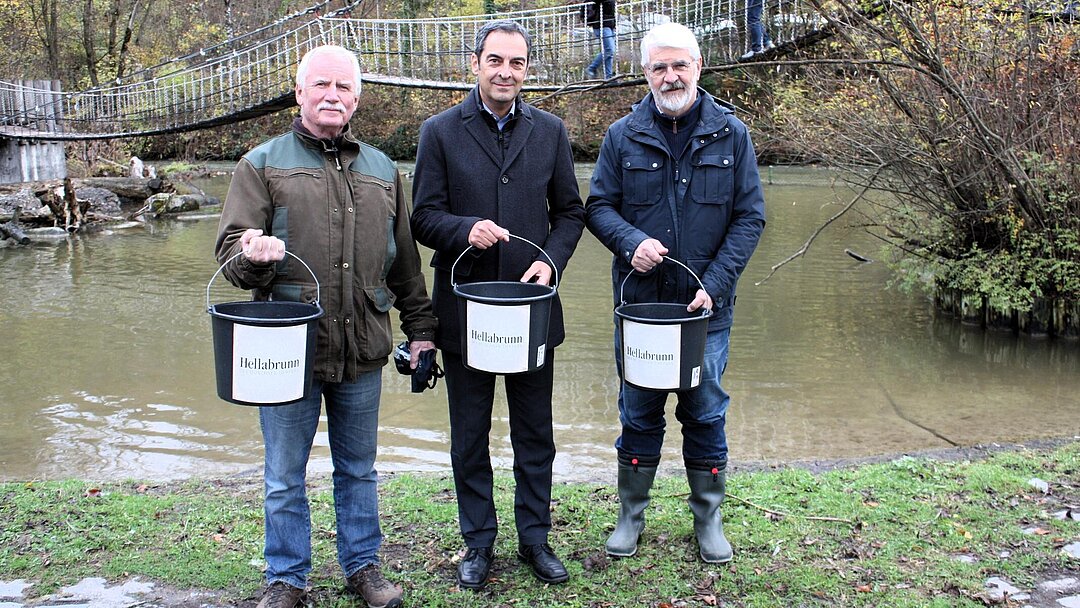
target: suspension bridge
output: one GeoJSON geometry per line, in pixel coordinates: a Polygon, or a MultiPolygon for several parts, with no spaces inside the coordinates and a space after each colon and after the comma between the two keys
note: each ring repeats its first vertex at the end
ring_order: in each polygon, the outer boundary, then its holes
{"type": "MultiPolygon", "coordinates": [[[[63,92],[57,82],[0,82],[0,139],[55,142],[157,135],[203,129],[248,119],[294,106],[294,72],[304,52],[320,44],[337,44],[355,51],[360,59],[365,83],[436,89],[472,89],[470,59],[476,31],[491,18],[516,20],[528,29],[533,39],[531,65],[524,89],[526,93],[623,85],[628,77],[616,77],[604,83],[584,81],[584,68],[599,49],[599,41],[582,19],[584,3],[491,15],[418,19],[353,19],[350,6],[323,14],[319,5],[218,44],[140,71],[111,84],[77,92],[63,92]]],[[[747,0],[629,0],[618,4],[616,19],[616,72],[625,75],[640,75],[639,41],[652,26],[671,20],[686,25],[697,34],[707,66],[738,62],[749,48],[746,17],[747,0]]],[[[768,53],[774,55],[798,46],[799,41],[819,36],[825,23],[808,0],[768,0],[762,21],[778,48],[768,53]]]]}

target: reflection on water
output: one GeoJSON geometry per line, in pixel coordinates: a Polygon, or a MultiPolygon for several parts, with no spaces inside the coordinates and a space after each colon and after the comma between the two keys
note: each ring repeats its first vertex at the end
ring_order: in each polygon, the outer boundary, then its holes
{"type": "MultiPolygon", "coordinates": [[[[858,230],[837,226],[825,232],[810,252],[759,286],[769,267],[796,250],[821,221],[836,212],[826,174],[814,170],[774,169],[766,190],[769,221],[763,242],[741,281],[726,384],[733,399],[728,425],[732,462],[834,459],[980,443],[1080,435],[1075,414],[1080,397],[1080,345],[1074,342],[1035,340],[973,330],[934,316],[925,298],[885,289],[890,275],[881,263],[860,264],[843,253],[845,247],[875,258],[880,244],[858,230]]],[[[163,222],[125,232],[40,241],[27,248],[0,250],[0,407],[0,479],[55,478],[176,478],[257,471],[262,461],[256,409],[228,404],[216,398],[206,284],[217,268],[211,255],[217,219],[163,222]]],[[[555,405],[557,479],[613,478],[613,442],[617,433],[617,385],[611,353],[612,331],[609,253],[587,232],[559,287],[566,310],[568,339],[557,351],[555,405]]],[[[448,418],[442,386],[416,396],[390,366],[384,376],[379,465],[381,470],[448,471],[448,418]]],[[[501,471],[513,466],[506,410],[501,393],[494,409],[492,456],[501,471]]],[[[681,466],[679,425],[671,416],[664,466],[681,466]]],[[[325,432],[317,435],[312,470],[329,470],[329,450],[325,432]]],[[[219,279],[210,293],[213,302],[243,299],[247,296],[219,279]]],[[[227,178],[202,184],[213,194],[224,197],[227,178]]],[[[583,188],[590,168],[581,166],[583,188]]]]}

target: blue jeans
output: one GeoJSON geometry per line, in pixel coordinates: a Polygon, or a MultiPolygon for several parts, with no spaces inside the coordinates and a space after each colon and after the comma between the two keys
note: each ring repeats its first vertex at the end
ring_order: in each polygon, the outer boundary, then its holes
{"type": "Polygon", "coordinates": [[[771,42],[769,34],[762,21],[762,17],[764,0],[747,0],[747,16],[746,20],[750,38],[751,50],[755,52],[760,52],[771,42]]]}
{"type": "Polygon", "coordinates": [[[601,29],[593,29],[593,35],[601,40],[601,52],[597,54],[587,68],[589,72],[595,73],[603,62],[606,78],[610,78],[614,75],[613,66],[613,60],[615,52],[615,32],[610,27],[605,27],[601,29]]]}
{"type": "MultiPolygon", "coordinates": [[[[730,329],[720,329],[707,334],[701,382],[695,389],[676,392],[677,403],[675,414],[682,427],[683,444],[682,448],[684,461],[726,461],[728,450],[725,431],[726,414],[731,398],[721,387],[721,378],[727,364],[730,329]]],[[[649,457],[659,457],[663,443],[666,423],[663,415],[669,391],[639,389],[623,382],[619,397],[619,408],[622,433],[614,445],[618,451],[633,455],[649,457]]],[[[617,367],[621,378],[621,338],[616,330],[615,346],[617,367]]]]}
{"type": "Polygon", "coordinates": [[[382,369],[364,373],[354,383],[327,383],[314,379],[310,397],[291,405],[259,407],[259,415],[265,450],[264,478],[265,490],[265,558],[267,583],[282,581],[294,587],[304,588],[311,568],[311,522],[305,484],[308,459],[320,419],[322,401],[325,396],[328,435],[333,467],[333,492],[337,526],[337,549],[339,565],[347,576],[376,561],[382,537],[378,519],[377,474],[374,468],[382,369]]]}

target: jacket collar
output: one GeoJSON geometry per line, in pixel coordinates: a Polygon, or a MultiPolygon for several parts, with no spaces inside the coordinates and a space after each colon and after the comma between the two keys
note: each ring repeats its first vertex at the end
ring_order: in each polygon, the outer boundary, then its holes
{"type": "Polygon", "coordinates": [[[329,151],[336,147],[340,150],[351,149],[359,149],[360,143],[353,135],[349,123],[347,123],[339,136],[333,139],[320,138],[309,131],[303,124],[301,118],[296,117],[292,124],[292,131],[306,144],[321,151],[329,151]]]}
{"type": "Polygon", "coordinates": [[[515,101],[515,110],[516,116],[511,119],[517,122],[513,125],[513,134],[509,139],[509,146],[504,155],[498,148],[498,144],[483,115],[486,111],[482,107],[478,85],[459,105],[461,120],[466,130],[496,166],[502,168],[510,166],[524,148],[533,127],[533,109],[525,103],[519,95],[515,101]]]}
{"type": "MultiPolygon", "coordinates": [[[[700,117],[698,122],[693,128],[694,135],[719,131],[727,124],[729,115],[733,114],[732,110],[720,104],[716,99],[703,89],[698,87],[698,97],[700,101],[700,117]]],[[[658,132],[656,122],[657,118],[655,111],[656,105],[651,90],[644,98],[633,106],[628,123],[629,130],[656,138],[658,132]]]]}

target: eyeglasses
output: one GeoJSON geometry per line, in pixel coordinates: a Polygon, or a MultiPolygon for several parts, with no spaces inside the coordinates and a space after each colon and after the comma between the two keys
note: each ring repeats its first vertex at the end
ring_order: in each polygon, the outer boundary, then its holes
{"type": "Polygon", "coordinates": [[[670,64],[664,63],[655,63],[648,66],[648,69],[651,75],[658,77],[665,75],[669,69],[673,70],[675,73],[681,75],[689,72],[693,63],[685,61],[677,61],[670,64]]]}

